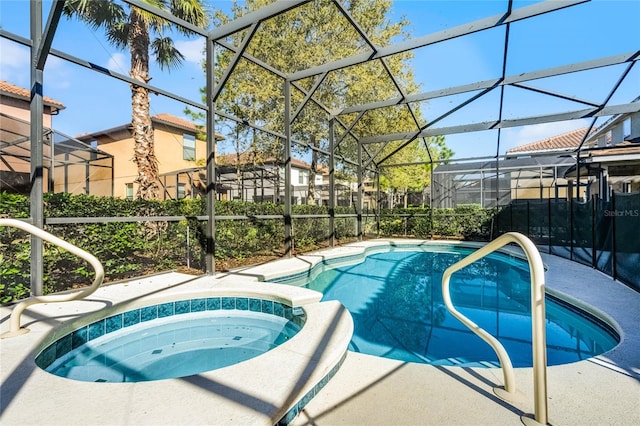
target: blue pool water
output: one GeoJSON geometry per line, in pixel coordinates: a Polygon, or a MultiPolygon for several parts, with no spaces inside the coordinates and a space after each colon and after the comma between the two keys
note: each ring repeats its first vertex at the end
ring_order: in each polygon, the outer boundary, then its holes
{"type": "MultiPolygon", "coordinates": [[[[450,314],[444,305],[441,292],[441,281],[444,270],[474,250],[459,247],[438,245],[430,251],[429,246],[409,251],[393,251],[368,255],[362,263],[333,267],[324,267],[322,272],[313,274],[305,286],[323,293],[323,300],[339,300],[353,315],[355,328],[350,350],[399,360],[437,365],[486,366],[498,365],[498,359],[491,347],[474,334],[450,314]]],[[[509,255],[496,253],[453,274],[450,287],[454,306],[477,324],[498,338],[509,354],[515,367],[532,366],[529,270],[527,262],[509,255]]],[[[594,356],[613,348],[619,341],[618,336],[606,324],[564,302],[547,295],[546,301],[548,365],[569,363],[594,356]]],[[[300,286],[299,278],[288,283],[300,286]]]]}
{"type": "Polygon", "coordinates": [[[232,365],[260,355],[287,341],[300,330],[300,326],[286,318],[275,315],[245,310],[217,310],[182,314],[140,323],[106,334],[87,342],[56,359],[44,369],[50,373],[75,380],[95,382],[136,382],[188,376],[232,365]]]}

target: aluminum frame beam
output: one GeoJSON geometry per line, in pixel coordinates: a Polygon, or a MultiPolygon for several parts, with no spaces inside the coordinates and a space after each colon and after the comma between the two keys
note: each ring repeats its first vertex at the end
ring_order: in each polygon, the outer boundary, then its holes
{"type": "Polygon", "coordinates": [[[150,5],[150,4],[140,0],[122,0],[125,2],[135,7],[146,11],[154,14],[173,23],[189,30],[190,31],[207,38],[208,33],[206,29],[197,26],[189,22],[177,17],[166,11],[156,7],[150,5]]]}
{"type": "Polygon", "coordinates": [[[557,1],[547,1],[516,9],[505,19],[505,15],[501,14],[479,20],[466,24],[392,45],[379,48],[377,52],[360,54],[326,64],[293,73],[287,77],[292,80],[298,80],[326,72],[333,71],[366,62],[373,59],[377,59],[452,39],[503,25],[572,6],[589,1],[590,0],[559,0],[557,1]]]}
{"type": "MultiPolygon", "coordinates": [[[[29,212],[33,225],[41,229],[44,225],[44,204],[43,200],[44,180],[43,116],[44,112],[43,89],[43,69],[32,66],[30,72],[31,93],[30,98],[30,148],[31,152],[30,171],[30,179],[31,183],[29,212]]],[[[31,237],[30,266],[30,291],[32,295],[39,296],[43,294],[44,288],[44,266],[43,262],[44,248],[43,240],[33,233],[31,237]]],[[[39,53],[47,55],[48,49],[43,48],[43,30],[42,23],[43,7],[42,0],[33,0],[30,4],[30,35],[32,42],[30,48],[30,57],[32,65],[39,63],[39,53]]],[[[52,39],[55,28],[49,35],[52,39]]]]}
{"type": "MultiPolygon", "coordinates": [[[[339,115],[393,106],[405,103],[411,103],[425,101],[438,98],[486,89],[498,85],[511,85],[520,87],[520,83],[551,77],[626,63],[640,60],[640,50],[632,52],[585,61],[572,64],[544,69],[505,77],[504,79],[498,78],[426,92],[418,94],[406,96],[404,100],[400,97],[392,98],[387,100],[359,105],[345,108],[338,113],[339,115]]],[[[576,99],[576,103],[581,101],[576,99]]]]}
{"type": "MultiPolygon", "coordinates": [[[[284,86],[284,120],[285,141],[284,146],[284,156],[285,160],[284,169],[284,223],[284,252],[285,257],[291,257],[293,253],[294,245],[293,235],[292,214],[291,186],[292,182],[291,177],[291,164],[292,160],[291,149],[291,122],[290,118],[291,102],[291,86],[290,81],[286,80],[284,86]]],[[[277,191],[279,194],[279,187],[277,191]]]]}
{"type": "Polygon", "coordinates": [[[36,55],[36,61],[35,68],[39,70],[43,70],[46,62],[57,27],[64,8],[65,0],[54,0],[49,15],[43,34],[43,38],[38,48],[36,55]]]}
{"type": "Polygon", "coordinates": [[[285,1],[277,1],[240,17],[209,32],[208,35],[209,39],[216,40],[227,37],[237,32],[245,29],[251,26],[252,24],[266,20],[305,4],[311,2],[311,0],[289,0],[285,1]]]}
{"type": "Polygon", "coordinates": [[[219,82],[214,89],[208,102],[215,102],[220,94],[226,83],[235,69],[240,60],[243,56],[245,51],[256,32],[260,23],[253,23],[250,27],[249,31],[246,35],[242,42],[240,46],[235,53],[230,63],[224,73],[219,82]]]}
{"type": "Polygon", "coordinates": [[[611,116],[620,114],[631,113],[640,111],[640,102],[631,102],[631,103],[615,105],[602,108],[597,107],[554,114],[536,116],[498,121],[490,121],[453,126],[436,128],[428,128],[416,135],[412,132],[397,133],[364,138],[360,142],[364,144],[368,144],[408,139],[412,137],[424,137],[464,133],[515,127],[552,122],[571,120],[594,117],[611,116]]]}
{"type": "MultiPolygon", "coordinates": [[[[83,67],[117,79],[124,82],[145,88],[154,93],[162,95],[200,109],[207,111],[209,107],[204,104],[187,99],[155,86],[135,80],[128,76],[113,71],[101,66],[55,49],[51,49],[49,54],[59,58],[83,67]]],[[[6,38],[24,46],[29,47],[33,46],[31,40],[9,32],[0,28],[0,37],[6,38]]]]}
{"type": "MultiPolygon", "coordinates": [[[[213,275],[215,272],[215,234],[216,228],[215,221],[216,173],[215,154],[216,150],[215,129],[215,103],[211,103],[211,107],[206,110],[206,145],[207,149],[206,168],[205,174],[207,181],[206,194],[205,192],[207,221],[205,225],[205,237],[206,241],[205,254],[205,266],[207,275],[213,275]]],[[[212,67],[205,67],[206,83],[206,99],[212,99],[215,86],[215,75],[212,67]]],[[[215,44],[208,39],[205,46],[206,63],[213,63],[215,56],[215,44]]]]}

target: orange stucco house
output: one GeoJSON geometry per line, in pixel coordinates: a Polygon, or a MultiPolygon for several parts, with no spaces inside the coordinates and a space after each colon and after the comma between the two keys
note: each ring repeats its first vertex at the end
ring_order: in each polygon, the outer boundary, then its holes
{"type": "MultiPolygon", "coordinates": [[[[12,84],[0,79],[0,113],[26,121],[30,121],[30,94],[29,90],[12,84]]],[[[61,102],[45,96],[43,99],[44,108],[43,115],[43,125],[48,128],[52,128],[52,116],[56,115],[66,107],[61,102]]]]}
{"type": "MultiPolygon", "coordinates": [[[[206,143],[198,127],[190,121],[168,114],[158,114],[151,117],[154,132],[155,148],[155,153],[158,160],[159,175],[171,174],[172,172],[204,166],[206,159],[206,143]]],[[[114,196],[133,199],[137,190],[135,181],[137,174],[137,165],[133,162],[134,142],[132,137],[130,124],[125,124],[116,127],[79,136],[78,139],[114,156],[113,174],[114,196]]],[[[181,178],[172,180],[161,179],[161,199],[176,199],[188,197],[195,191],[194,184],[186,174],[181,178]]],[[[225,139],[222,135],[216,134],[216,140],[225,139]]]]}

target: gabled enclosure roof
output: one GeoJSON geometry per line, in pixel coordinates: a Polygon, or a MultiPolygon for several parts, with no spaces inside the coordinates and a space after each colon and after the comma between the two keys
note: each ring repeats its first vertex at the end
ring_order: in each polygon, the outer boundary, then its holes
{"type": "MultiPolygon", "coordinates": [[[[348,134],[364,146],[375,144],[400,143],[394,154],[416,139],[444,135],[497,130],[496,142],[492,144],[484,138],[486,143],[500,146],[500,129],[589,118],[590,123],[583,133],[585,137],[591,132],[600,117],[608,117],[640,111],[640,102],[632,101],[616,104],[612,102],[614,95],[623,83],[632,84],[630,72],[640,58],[640,50],[551,67],[535,69],[510,75],[505,72],[509,69],[509,30],[512,25],[567,8],[578,7],[589,0],[542,1],[515,9],[513,1],[505,1],[503,13],[451,28],[384,46],[376,46],[340,1],[331,1],[338,13],[348,21],[363,42],[361,52],[342,58],[327,58],[325,63],[293,71],[278,69],[265,58],[260,59],[249,54],[252,37],[260,31],[260,24],[274,17],[291,12],[294,8],[311,7],[316,3],[306,0],[273,3],[209,32],[208,37],[217,44],[234,52],[235,57],[212,92],[212,99],[214,103],[240,59],[249,61],[289,82],[306,96],[303,103],[316,103],[338,122],[338,142],[348,134]],[[504,29],[503,44],[495,48],[501,51],[502,74],[490,79],[418,93],[405,93],[398,81],[386,65],[385,60],[393,55],[414,51],[458,38],[467,37],[497,28],[504,29]],[[314,92],[328,73],[376,61],[387,69],[397,89],[397,96],[361,105],[345,105],[338,109],[324,105],[314,98],[314,92]],[[452,106],[436,116],[419,118],[415,116],[415,128],[405,132],[369,135],[357,134],[352,129],[366,111],[399,106],[407,108],[413,114],[412,108],[420,103],[450,96],[452,106]],[[618,69],[617,77],[607,81],[597,81],[598,85],[606,88],[604,97],[599,96],[589,99],[540,87],[536,84],[550,78],[612,67],[618,69]],[[518,117],[507,116],[505,111],[508,106],[505,87],[547,96],[551,100],[562,100],[572,106],[565,110],[518,117]],[[488,97],[493,99],[494,119],[445,126],[450,117],[469,105],[485,101],[488,97]],[[310,77],[315,77],[315,85],[309,90],[303,89],[297,82],[310,77]],[[229,36],[241,33],[243,41],[237,46],[230,43],[229,36]],[[355,120],[348,114],[358,114],[355,120]]],[[[365,149],[365,164],[378,166],[388,161],[393,154],[382,157],[379,151],[365,149]]],[[[575,40],[575,49],[585,49],[589,40],[575,40]]],[[[242,118],[228,116],[224,118],[241,122],[242,118]]],[[[305,106],[297,106],[294,116],[305,106]]],[[[600,29],[593,28],[595,38],[600,29]]],[[[585,142],[581,138],[576,149],[585,142]]],[[[473,69],[469,78],[473,82],[473,69]]]]}
{"type": "MultiPolygon", "coordinates": [[[[565,9],[564,20],[576,21],[571,16],[573,8],[585,7],[589,0],[562,0],[534,2],[521,7],[512,0],[494,3],[503,7],[501,12],[475,21],[379,47],[350,14],[344,1],[332,0],[297,0],[277,1],[210,31],[204,30],[140,0],[122,0],[131,5],[158,15],[234,53],[233,61],[214,86],[206,103],[194,102],[163,88],[136,81],[127,76],[50,48],[52,38],[62,12],[61,2],[53,3],[37,63],[38,68],[43,68],[46,58],[50,54],[129,83],[148,88],[154,93],[166,96],[206,111],[210,111],[239,59],[248,61],[288,82],[304,95],[304,100],[291,115],[294,119],[306,105],[311,103],[322,109],[336,121],[337,144],[347,136],[363,145],[365,153],[363,160],[367,165],[378,166],[388,161],[392,155],[382,156],[381,151],[366,146],[393,143],[399,145],[395,153],[414,140],[433,136],[492,131],[492,136],[482,133],[483,143],[489,146],[489,152],[495,152],[494,147],[500,147],[500,129],[579,119],[589,119],[588,129],[594,128],[598,119],[640,111],[640,101],[627,99],[620,101],[615,95],[621,86],[637,85],[637,75],[632,70],[640,57],[640,50],[635,49],[629,52],[548,67],[540,66],[512,74],[508,73],[512,59],[510,28],[565,9]],[[262,24],[276,17],[281,17],[305,7],[312,11],[316,3],[333,5],[336,14],[352,28],[351,35],[362,41],[359,51],[345,57],[328,57],[320,64],[294,66],[289,70],[278,69],[268,62],[270,58],[257,58],[251,55],[251,40],[261,29],[262,24]],[[475,70],[469,69],[469,81],[463,84],[417,93],[405,93],[402,86],[384,61],[394,55],[410,52],[415,52],[456,39],[463,39],[495,30],[503,31],[503,39],[495,47],[502,71],[490,78],[474,78],[475,70]],[[361,105],[343,105],[339,107],[321,104],[315,94],[323,78],[330,73],[368,63],[375,63],[388,72],[390,80],[396,87],[396,95],[361,105]],[[405,108],[415,119],[414,128],[403,132],[388,134],[359,134],[353,129],[364,112],[391,107],[405,108]],[[605,69],[616,69],[613,77],[599,78],[596,84],[606,92],[583,97],[543,87],[537,83],[556,77],[605,69]],[[566,108],[528,115],[516,116],[508,114],[510,105],[505,89],[529,92],[553,100],[565,101],[566,108]],[[463,122],[452,122],[461,110],[481,103],[484,111],[492,111],[493,117],[463,122]],[[426,101],[436,101],[441,99],[449,100],[450,106],[434,115],[420,117],[411,109],[426,101]],[[299,81],[308,78],[316,79],[311,88],[303,88],[299,81]],[[228,37],[241,33],[241,43],[235,46],[228,37]]],[[[589,52],[589,39],[561,40],[573,44],[575,51],[589,52]]],[[[1,29],[0,35],[27,46],[31,45],[31,41],[1,29]]],[[[609,32],[616,22],[603,22],[603,26],[591,28],[594,39],[602,32],[609,32]]],[[[225,114],[223,119],[243,122],[243,118],[225,114]]],[[[283,137],[285,133],[271,130],[275,137],[283,137]]],[[[343,158],[346,163],[358,162],[356,158],[343,158]]],[[[206,66],[213,68],[214,56],[206,66]]],[[[259,129],[258,123],[246,123],[259,129]]],[[[536,34],[530,34],[529,38],[535,40],[536,34]]],[[[293,143],[306,144],[292,139],[293,143]]]]}
{"type": "MultiPolygon", "coordinates": [[[[26,121],[1,113],[0,114],[0,156],[3,162],[11,158],[27,164],[31,161],[31,146],[30,123],[26,121]]],[[[61,154],[69,154],[74,161],[90,163],[90,162],[112,157],[112,155],[95,148],[77,139],[58,133],[51,129],[45,128],[44,133],[49,141],[43,148],[43,160],[47,166],[52,162],[55,157],[61,154]],[[54,148],[52,152],[51,148],[52,143],[54,148]]]]}

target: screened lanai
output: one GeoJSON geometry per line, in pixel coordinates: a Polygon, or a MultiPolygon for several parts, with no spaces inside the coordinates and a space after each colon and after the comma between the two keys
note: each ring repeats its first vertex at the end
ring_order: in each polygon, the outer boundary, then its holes
{"type": "MultiPolygon", "coordinates": [[[[42,109],[42,89],[48,59],[53,57],[177,101],[204,114],[203,128],[207,145],[205,184],[206,214],[195,217],[203,226],[201,238],[207,273],[215,273],[216,220],[256,221],[256,215],[217,212],[215,145],[214,135],[222,123],[239,123],[255,132],[255,139],[268,143],[283,163],[282,212],[266,218],[278,221],[282,229],[282,254],[287,257],[294,253],[296,235],[294,222],[302,216],[293,213],[291,162],[298,155],[327,168],[327,212],[319,214],[328,245],[334,246],[337,225],[347,218],[354,221],[354,237],[363,239],[381,217],[378,207],[364,211],[365,189],[379,201],[385,199],[380,170],[418,166],[431,175],[446,166],[435,138],[467,136],[467,144],[480,146],[485,156],[495,157],[475,172],[502,177],[511,174],[503,189],[500,179],[485,179],[488,200],[502,199],[499,192],[511,187],[514,173],[524,173],[521,166],[502,171],[500,158],[506,131],[544,124],[586,119],[588,134],[610,118],[625,115],[637,123],[640,104],[637,100],[640,50],[619,52],[613,45],[612,55],[590,57],[588,39],[564,39],[555,47],[583,53],[575,62],[549,63],[545,50],[554,46],[530,47],[525,41],[536,41],[530,25],[556,15],[571,21],[573,9],[589,7],[589,1],[494,2],[483,18],[468,22],[454,22],[440,30],[404,37],[401,33],[391,38],[389,43],[379,44],[358,12],[357,3],[334,0],[277,1],[211,29],[203,29],[139,0],[124,0],[126,4],[155,14],[205,40],[204,68],[206,84],[204,102],[173,93],[170,86],[162,87],[132,79],[126,73],[104,67],[51,47],[60,26],[65,1],[54,1],[47,16],[38,1],[31,6],[32,35],[30,39],[0,29],[0,36],[30,48],[33,60],[31,109],[36,112],[42,109]],[[490,70],[468,69],[463,79],[447,86],[423,88],[411,82],[401,64],[415,62],[420,67],[444,67],[436,53],[462,39],[474,42],[488,34],[492,36],[490,70]],[[337,23],[340,37],[350,40],[348,49],[338,49],[326,42],[304,61],[289,61],[273,49],[261,50],[262,45],[279,46],[283,34],[303,49],[312,46],[316,36],[313,31],[297,31],[300,21],[318,16],[320,10],[324,15],[314,21],[318,34],[327,30],[320,21],[325,18],[337,23]],[[352,211],[336,212],[338,176],[350,176],[356,187],[352,211]],[[592,76],[595,86],[577,95],[570,82],[579,75],[592,76]],[[427,158],[408,158],[402,154],[416,144],[423,146],[427,158]],[[270,114],[255,115],[256,103],[270,106],[270,114]],[[527,68],[511,63],[528,54],[527,68]],[[373,126],[379,116],[389,117],[384,126],[373,126]],[[241,95],[229,100],[236,87],[242,87],[241,95]],[[516,94],[525,93],[524,101],[515,102],[516,94]]],[[[30,220],[40,228],[46,224],[82,223],[82,218],[45,218],[42,209],[43,178],[34,172],[42,166],[44,159],[36,154],[42,150],[42,124],[36,119],[31,121],[32,182],[30,220]]],[[[549,167],[565,167],[578,160],[574,154],[549,167]]],[[[138,222],[156,222],[160,216],[129,218],[138,222]]],[[[167,221],[194,220],[188,216],[172,215],[167,221]]],[[[100,215],[99,220],[105,223],[124,220],[100,215]]],[[[633,124],[628,138],[637,139],[638,126],[633,124]]],[[[34,271],[35,281],[42,281],[42,270],[34,271]]],[[[497,207],[500,203],[485,203],[483,197],[482,207],[497,207]]],[[[36,245],[32,255],[35,260],[42,251],[36,245]]],[[[579,152],[587,142],[586,136],[574,152],[579,152]]],[[[38,284],[32,283],[33,292],[38,293],[38,284]]],[[[435,187],[430,192],[432,206],[435,187]]],[[[465,66],[454,61],[453,67],[465,66]]]]}
{"type": "MultiPolygon", "coordinates": [[[[44,191],[48,192],[83,193],[104,196],[113,196],[113,156],[66,135],[49,128],[43,128],[43,139],[42,150],[44,191]]],[[[29,193],[30,185],[30,168],[31,152],[30,123],[0,112],[0,190],[8,190],[13,193],[29,193]]]]}

